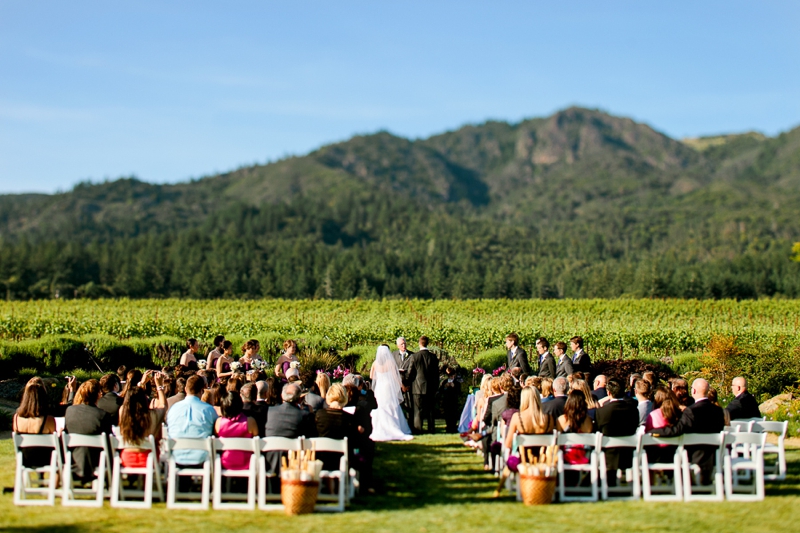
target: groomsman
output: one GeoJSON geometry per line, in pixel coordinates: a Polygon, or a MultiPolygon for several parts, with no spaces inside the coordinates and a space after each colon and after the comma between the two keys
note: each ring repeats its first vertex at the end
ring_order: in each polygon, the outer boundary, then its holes
{"type": "Polygon", "coordinates": [[[427,349],[429,340],[425,335],[419,338],[419,350],[412,358],[409,368],[409,380],[411,384],[414,408],[413,427],[416,434],[421,434],[423,430],[423,422],[427,420],[427,428],[429,433],[435,433],[435,405],[436,395],[439,385],[439,369],[437,357],[427,349]]]}
{"type": "Polygon", "coordinates": [[[531,369],[528,360],[528,356],[525,350],[519,346],[519,336],[515,333],[510,333],[505,339],[505,345],[508,350],[507,357],[507,368],[508,372],[517,367],[521,369],[521,373],[531,375],[531,369]]]}
{"type": "Polygon", "coordinates": [[[549,351],[549,342],[545,337],[540,337],[536,342],[536,348],[539,355],[539,367],[538,376],[543,378],[546,377],[554,380],[556,376],[556,365],[555,360],[549,351]]]}
{"type": "Polygon", "coordinates": [[[411,384],[409,380],[409,370],[414,352],[407,351],[406,341],[404,337],[398,337],[396,343],[398,350],[393,352],[396,363],[401,376],[401,382],[404,408],[410,427],[413,423],[413,400],[411,392],[411,384]]]}
{"type": "Polygon", "coordinates": [[[583,372],[585,376],[588,376],[591,366],[591,361],[589,356],[583,349],[584,342],[581,336],[576,336],[570,339],[570,347],[574,354],[572,357],[573,370],[583,372]]]}
{"type": "Polygon", "coordinates": [[[570,357],[566,355],[567,344],[563,342],[557,342],[554,348],[555,355],[558,359],[556,370],[556,377],[562,377],[566,378],[574,372],[572,362],[570,357]]]}

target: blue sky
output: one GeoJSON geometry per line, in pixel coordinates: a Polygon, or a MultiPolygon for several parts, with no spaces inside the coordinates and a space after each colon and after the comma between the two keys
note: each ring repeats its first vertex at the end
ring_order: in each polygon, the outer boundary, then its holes
{"type": "Polygon", "coordinates": [[[491,119],[517,121],[578,104],[636,118],[676,138],[756,129],[772,136],[800,124],[800,2],[644,2],[640,1],[574,2],[362,2],[352,1],[234,2],[120,2],[0,1],[0,192],[67,190],[77,182],[133,175],[153,182],[175,182],[309,151],[324,144],[383,129],[412,139],[491,119]]]}

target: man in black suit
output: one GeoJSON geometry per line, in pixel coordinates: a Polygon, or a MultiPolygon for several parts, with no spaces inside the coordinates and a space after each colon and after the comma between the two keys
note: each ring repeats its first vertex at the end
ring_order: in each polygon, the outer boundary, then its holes
{"type": "Polygon", "coordinates": [[[113,425],[119,426],[119,411],[124,399],[118,394],[120,390],[119,379],[117,375],[109,373],[105,375],[101,378],[99,383],[103,394],[97,403],[97,407],[108,413],[113,425]]]}
{"type": "Polygon", "coordinates": [[[572,357],[572,363],[575,371],[579,371],[584,373],[586,379],[588,379],[591,367],[591,361],[589,356],[583,349],[584,340],[579,336],[575,336],[570,339],[570,347],[574,354],[572,357]]]}
{"type": "Polygon", "coordinates": [[[248,383],[243,385],[240,391],[240,395],[243,403],[242,411],[245,415],[254,419],[257,425],[261,437],[265,436],[265,429],[267,417],[267,405],[257,402],[258,393],[257,388],[254,383],[248,383]]]}
{"type": "Polygon", "coordinates": [[[735,377],[732,383],[732,391],[735,397],[726,408],[730,416],[730,420],[754,418],[761,416],[758,403],[754,397],[747,391],[747,383],[745,377],[735,377]]]}
{"type": "Polygon", "coordinates": [[[574,372],[572,362],[570,357],[566,355],[567,344],[563,342],[557,342],[554,347],[555,357],[557,358],[556,377],[562,377],[566,378],[574,372]]]}
{"type": "Polygon", "coordinates": [[[605,375],[599,374],[601,375],[596,376],[593,383],[593,389],[592,394],[597,401],[607,397],[607,393],[606,389],[607,379],[605,375]]]}
{"type": "MultiPolygon", "coordinates": [[[[639,423],[639,413],[636,403],[623,400],[624,392],[622,384],[614,378],[607,382],[606,389],[610,398],[608,402],[596,410],[596,421],[598,430],[606,436],[630,436],[636,433],[639,423]]],[[[610,485],[616,485],[617,470],[630,468],[632,464],[633,450],[624,448],[618,449],[609,449],[605,451],[608,480],[610,485]]]]}
{"type": "Polygon", "coordinates": [[[403,398],[403,405],[406,416],[410,426],[413,426],[414,410],[413,398],[411,391],[411,381],[409,380],[411,360],[414,353],[407,350],[405,337],[398,337],[396,343],[398,350],[393,352],[393,356],[400,372],[403,398]]]}
{"type": "Polygon", "coordinates": [[[527,352],[519,346],[519,336],[515,333],[510,333],[505,339],[505,344],[508,351],[507,356],[507,369],[510,373],[513,368],[520,368],[521,374],[531,374],[531,369],[528,360],[527,352]]]}
{"type": "MultiPolygon", "coordinates": [[[[723,431],[725,424],[723,409],[709,401],[708,397],[709,383],[703,378],[694,379],[691,392],[694,402],[684,410],[680,419],[675,425],[651,430],[650,432],[665,437],[679,436],[685,434],[714,434],[723,431]]],[[[714,466],[717,446],[687,446],[686,450],[692,463],[698,465],[701,470],[701,484],[709,484],[710,476],[714,466]]],[[[722,468],[722,465],[716,465],[717,468],[722,468]]]]}
{"type": "Polygon", "coordinates": [[[428,432],[435,433],[435,415],[434,411],[435,397],[439,384],[438,358],[427,349],[429,340],[426,336],[422,336],[419,341],[419,351],[414,354],[410,363],[409,381],[411,381],[411,390],[413,397],[414,409],[413,428],[416,434],[423,433],[423,420],[427,420],[428,432]]]}
{"type": "Polygon", "coordinates": [[[539,355],[539,365],[538,376],[544,378],[546,377],[554,380],[556,376],[556,365],[555,360],[549,351],[549,342],[546,338],[542,337],[536,340],[536,348],[539,355]]]}
{"type": "Polygon", "coordinates": [[[559,377],[554,380],[552,385],[554,398],[542,404],[542,411],[556,419],[563,414],[567,398],[568,383],[565,377],[559,377]]]}
{"type": "MultiPolygon", "coordinates": [[[[301,436],[308,438],[315,437],[317,433],[314,415],[299,406],[301,391],[300,387],[295,383],[287,383],[282,390],[281,397],[283,401],[282,405],[272,406],[267,409],[267,418],[265,426],[265,437],[277,436],[295,439],[301,436]]],[[[280,474],[280,462],[283,452],[279,451],[272,451],[264,454],[270,472],[280,474]]]]}

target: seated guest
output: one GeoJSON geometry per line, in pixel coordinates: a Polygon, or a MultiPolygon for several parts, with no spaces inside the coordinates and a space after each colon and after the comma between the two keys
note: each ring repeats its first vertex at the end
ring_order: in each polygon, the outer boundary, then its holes
{"type": "MultiPolygon", "coordinates": [[[[150,409],[150,402],[145,390],[137,386],[128,389],[119,414],[119,428],[120,434],[125,443],[131,445],[138,445],[143,443],[149,436],[153,435],[157,446],[160,440],[162,424],[164,420],[166,409],[162,408],[150,409]]],[[[126,448],[121,451],[120,456],[123,466],[135,468],[142,468],[146,466],[147,457],[149,453],[149,449],[126,448]]],[[[154,379],[157,384],[163,383],[164,374],[157,374],[154,379]]],[[[163,398],[164,394],[162,385],[158,385],[157,394],[163,398]]]]}
{"type": "Polygon", "coordinates": [[[759,409],[758,403],[754,397],[748,392],[746,379],[740,376],[733,379],[731,388],[735,398],[731,400],[726,409],[729,415],[731,420],[755,418],[762,416],[759,409]]]}
{"type": "Polygon", "coordinates": [[[282,403],[281,396],[281,389],[282,385],[279,379],[275,377],[268,377],[265,381],[267,389],[265,393],[265,401],[267,405],[271,407],[280,405],[282,403]]]}
{"type": "Polygon", "coordinates": [[[601,400],[607,397],[606,384],[607,386],[607,380],[606,376],[601,374],[601,375],[596,376],[593,382],[593,389],[592,393],[597,401],[601,400]]]}
{"type": "MultiPolygon", "coordinates": [[[[222,416],[218,417],[215,423],[215,433],[221,438],[248,438],[259,435],[259,429],[255,420],[243,413],[243,402],[239,394],[232,392],[222,400],[221,405],[222,416]]],[[[244,470],[249,468],[251,452],[232,450],[222,451],[221,458],[221,464],[224,469],[237,470],[244,470]]]]}
{"type": "MultiPolygon", "coordinates": [[[[556,427],[560,433],[594,433],[594,422],[588,415],[587,403],[583,392],[579,390],[573,390],[568,395],[563,414],[556,419],[556,427]]],[[[589,462],[584,446],[581,445],[577,446],[569,446],[564,451],[564,461],[568,464],[588,464],[589,462]]]]}
{"type": "Polygon", "coordinates": [[[575,380],[573,383],[572,389],[583,393],[587,406],[587,414],[594,422],[596,414],[596,410],[599,405],[591,391],[588,384],[585,380],[575,380]]]}
{"type": "Polygon", "coordinates": [[[540,387],[541,403],[544,404],[552,400],[553,398],[553,391],[552,387],[553,383],[553,380],[549,378],[540,378],[541,380],[540,387]]]}
{"type": "MultiPolygon", "coordinates": [[[[704,378],[697,378],[692,384],[692,396],[694,403],[683,410],[680,420],[675,425],[652,430],[652,433],[666,437],[677,436],[687,433],[709,434],[718,433],[724,429],[725,421],[723,409],[708,400],[709,384],[704,378]]],[[[716,446],[692,446],[686,448],[692,463],[698,465],[701,470],[701,483],[706,484],[710,483],[710,476],[715,460],[716,446]]],[[[722,465],[716,465],[719,469],[722,465]]]]}
{"type": "Polygon", "coordinates": [[[119,380],[116,374],[106,374],[99,381],[102,393],[102,397],[98,400],[97,407],[108,413],[112,421],[112,425],[119,425],[119,410],[123,402],[123,398],[119,394],[120,389],[119,380]]]}
{"type": "Polygon", "coordinates": [[[642,379],[642,375],[638,373],[634,373],[629,376],[628,383],[628,389],[625,394],[627,398],[635,399],[635,384],[637,380],[642,379]]]}
{"type": "Polygon", "coordinates": [[[346,389],[348,398],[347,404],[355,407],[354,418],[357,430],[352,439],[352,448],[354,452],[354,460],[353,467],[357,469],[360,475],[359,479],[362,486],[369,492],[375,492],[372,488],[372,464],[374,459],[375,443],[370,439],[373,429],[371,412],[378,407],[373,395],[363,394],[365,385],[363,379],[359,384],[361,388],[355,385],[348,385],[346,389]],[[354,450],[358,450],[357,455],[354,450]]]}
{"type": "MultiPolygon", "coordinates": [[[[187,380],[185,390],[186,396],[184,400],[174,404],[167,414],[167,423],[170,437],[181,438],[204,439],[212,435],[217,414],[213,407],[200,400],[205,388],[205,383],[202,377],[194,375],[187,380]]],[[[185,467],[201,465],[207,457],[207,452],[200,450],[176,450],[173,454],[178,464],[185,467]]]]}
{"type": "Polygon", "coordinates": [[[118,367],[117,372],[117,376],[119,380],[121,389],[125,387],[124,386],[126,382],[126,378],[128,369],[125,365],[122,365],[118,367]]]}
{"type": "Polygon", "coordinates": [[[542,407],[543,411],[551,416],[555,419],[563,414],[567,398],[566,395],[568,388],[567,380],[563,377],[557,377],[553,382],[553,391],[554,395],[553,399],[546,403],[542,407]]]}
{"type": "Polygon", "coordinates": [[[242,387],[244,386],[246,379],[245,374],[237,373],[229,377],[225,387],[228,392],[234,392],[239,393],[242,387]]]}
{"type": "MultiPolygon", "coordinates": [[[[606,436],[629,436],[635,434],[639,425],[639,413],[636,403],[624,400],[624,390],[622,384],[615,379],[607,380],[606,388],[609,398],[608,402],[597,409],[596,414],[597,429],[606,436]]],[[[616,486],[617,470],[625,470],[632,466],[633,449],[610,449],[605,451],[606,456],[607,472],[609,484],[616,486]]]]}
{"type": "Polygon", "coordinates": [[[684,407],[690,407],[695,401],[692,396],[689,396],[688,385],[685,379],[679,378],[675,378],[671,380],[672,390],[675,394],[680,404],[684,407]]]}
{"type": "Polygon", "coordinates": [[[555,421],[553,417],[543,412],[542,405],[540,400],[538,391],[534,388],[526,388],[521,391],[520,407],[519,412],[513,414],[510,424],[507,431],[505,443],[505,448],[513,449],[514,437],[517,434],[544,434],[551,433],[555,427],[555,421]]]}
{"type": "MultiPolygon", "coordinates": [[[[675,425],[681,417],[681,407],[673,392],[669,389],[660,385],[656,390],[654,396],[654,408],[648,416],[645,425],[645,431],[650,432],[654,429],[658,429],[675,425]]],[[[660,445],[657,447],[647,447],[646,451],[648,459],[651,463],[672,463],[676,447],[667,445],[660,445]]]]}
{"type": "MultiPolygon", "coordinates": [[[[104,411],[96,406],[101,390],[97,380],[90,379],[80,386],[75,396],[73,405],[67,408],[65,414],[65,432],[70,433],[88,435],[98,435],[111,432],[111,417],[104,411]]],[[[75,479],[85,482],[91,481],[94,477],[94,469],[98,466],[101,449],[78,447],[72,450],[73,463],[72,468],[75,479]]]]}
{"type": "Polygon", "coordinates": [[[507,392],[506,401],[506,409],[501,413],[501,418],[505,423],[507,427],[511,424],[511,419],[515,413],[519,412],[522,390],[519,386],[514,386],[507,392]]]}
{"type": "MultiPolygon", "coordinates": [[[[718,395],[716,389],[712,388],[709,388],[707,397],[710,402],[716,406],[721,407],[721,406],[718,400],[718,395]]],[[[726,427],[730,425],[731,421],[728,411],[723,409],[724,418],[726,427]]]]}
{"type": "Polygon", "coordinates": [[[653,403],[650,399],[650,383],[643,379],[638,379],[634,385],[635,396],[640,417],[640,425],[645,425],[648,416],[653,409],[653,403]]]}
{"type": "MultiPolygon", "coordinates": [[[[351,448],[356,436],[357,428],[355,417],[343,410],[348,401],[346,389],[340,384],[334,384],[329,388],[326,398],[328,407],[315,413],[316,428],[319,436],[340,440],[347,437],[351,448]]],[[[324,462],[323,470],[338,470],[340,454],[333,452],[320,453],[317,457],[324,462]]]]}
{"type": "Polygon", "coordinates": [[[267,422],[265,428],[265,437],[276,436],[289,438],[308,437],[318,436],[313,416],[299,406],[301,390],[297,384],[285,384],[281,394],[283,404],[269,407],[267,414],[267,422]]]}
{"type": "Polygon", "coordinates": [[[320,372],[316,375],[316,379],[315,381],[318,388],[318,393],[323,400],[327,396],[327,391],[331,384],[329,376],[324,372],[320,372]]]}
{"type": "Polygon", "coordinates": [[[186,380],[184,377],[180,377],[175,380],[175,394],[167,399],[168,409],[172,407],[176,403],[185,399],[186,395],[185,390],[186,384],[186,380]]]}
{"type": "Polygon", "coordinates": [[[491,470],[490,461],[492,455],[491,444],[495,439],[495,435],[503,412],[506,408],[506,393],[514,384],[513,379],[510,374],[505,373],[497,379],[492,380],[492,387],[495,394],[489,398],[483,420],[484,426],[484,435],[481,441],[484,454],[484,470],[491,470]]]}
{"type": "MultiPolygon", "coordinates": [[[[242,411],[246,416],[255,420],[257,427],[259,436],[264,436],[268,407],[265,403],[257,401],[257,389],[256,385],[252,383],[248,383],[241,388],[240,395],[242,402],[242,411]]],[[[224,408],[223,415],[224,416],[224,408]]]]}
{"type": "MultiPolygon", "coordinates": [[[[12,430],[19,434],[53,434],[56,430],[55,418],[48,414],[49,401],[46,388],[42,379],[38,377],[33,377],[26,383],[20,405],[13,416],[12,423],[12,430]]],[[[35,468],[50,465],[52,448],[30,447],[21,449],[24,465],[29,468],[35,468]]]]}
{"type": "Polygon", "coordinates": [[[324,398],[319,393],[319,389],[315,380],[315,374],[310,371],[303,371],[300,375],[300,381],[304,389],[304,403],[312,413],[322,409],[324,405],[324,398]]]}
{"type": "Polygon", "coordinates": [[[130,369],[126,376],[125,384],[120,393],[123,398],[127,392],[128,388],[134,386],[139,386],[143,378],[143,374],[137,369],[130,369]]]}
{"type": "Polygon", "coordinates": [[[537,376],[528,377],[525,383],[525,387],[533,387],[537,389],[541,396],[542,388],[542,379],[537,376]]]}
{"type": "Polygon", "coordinates": [[[647,381],[650,385],[651,387],[651,391],[654,391],[657,384],[656,381],[655,373],[652,371],[646,371],[642,373],[642,378],[647,381]]]}

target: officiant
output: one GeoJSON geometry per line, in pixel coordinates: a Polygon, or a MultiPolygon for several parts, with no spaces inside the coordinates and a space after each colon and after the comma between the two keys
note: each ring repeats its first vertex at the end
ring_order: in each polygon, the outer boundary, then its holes
{"type": "Polygon", "coordinates": [[[405,415],[410,425],[413,425],[413,400],[411,392],[411,383],[409,380],[409,369],[414,352],[408,352],[405,338],[401,336],[397,338],[396,343],[398,350],[394,351],[393,355],[399,371],[401,375],[403,399],[403,407],[405,415]]]}

